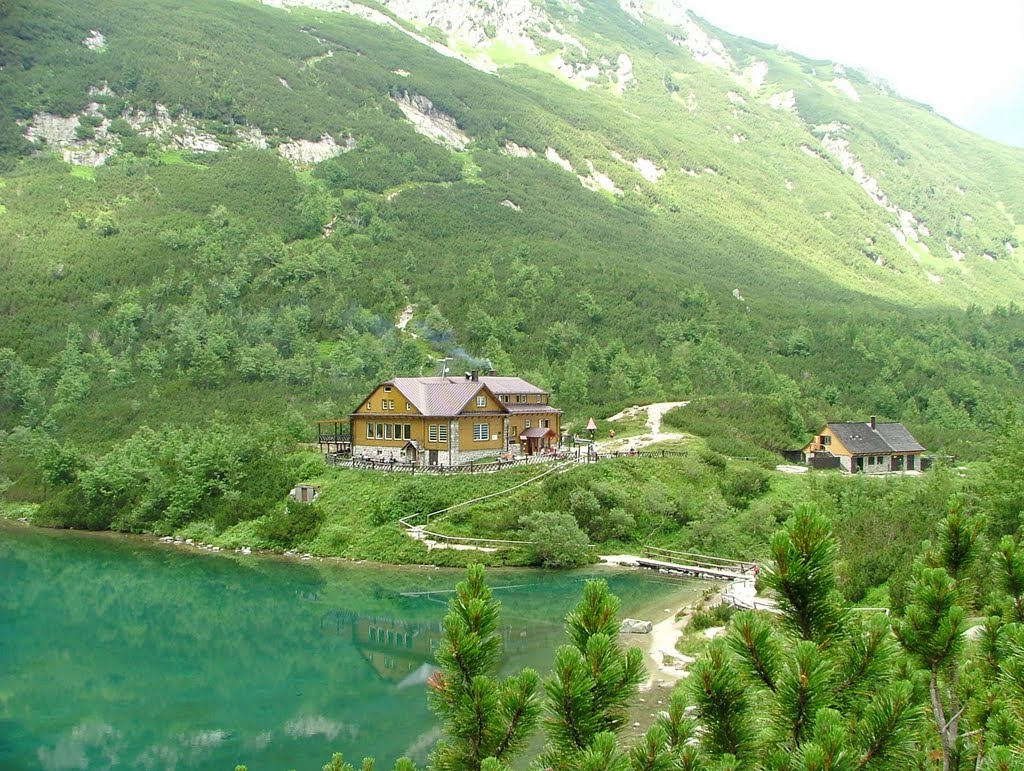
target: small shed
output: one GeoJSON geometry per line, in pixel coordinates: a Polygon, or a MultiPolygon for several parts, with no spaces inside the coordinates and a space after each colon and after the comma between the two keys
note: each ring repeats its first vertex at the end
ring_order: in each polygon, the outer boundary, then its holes
{"type": "Polygon", "coordinates": [[[315,501],[319,494],[319,488],[315,486],[307,484],[298,484],[290,492],[291,499],[297,502],[304,503],[311,503],[315,501]]]}

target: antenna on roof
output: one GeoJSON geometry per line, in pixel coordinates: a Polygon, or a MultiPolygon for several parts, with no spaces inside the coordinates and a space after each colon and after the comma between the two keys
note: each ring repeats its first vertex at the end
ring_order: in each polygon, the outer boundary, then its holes
{"type": "Polygon", "coordinates": [[[442,377],[447,376],[449,372],[449,368],[448,363],[453,360],[451,357],[446,357],[439,360],[441,363],[441,369],[440,376],[442,377]]]}

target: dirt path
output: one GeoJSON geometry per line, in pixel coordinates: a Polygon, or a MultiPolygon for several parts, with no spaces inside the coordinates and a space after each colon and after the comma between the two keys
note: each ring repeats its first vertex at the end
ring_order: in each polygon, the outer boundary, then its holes
{"type": "MultiPolygon", "coordinates": [[[[692,613],[688,612],[678,620],[674,614],[655,624],[649,636],[647,655],[649,662],[654,665],[657,677],[674,681],[687,676],[687,666],[693,662],[692,658],[685,656],[675,648],[692,613]]],[[[654,678],[654,670],[648,684],[649,688],[654,678]]]]}
{"type": "Polygon", "coordinates": [[[677,407],[684,407],[690,402],[686,401],[675,401],[633,406],[609,418],[609,422],[615,422],[622,419],[633,417],[642,413],[647,415],[646,425],[649,433],[598,442],[599,448],[608,451],[627,451],[631,449],[640,449],[654,442],[672,440],[681,440],[685,438],[684,434],[676,432],[663,432],[661,428],[663,417],[669,411],[677,407]]]}

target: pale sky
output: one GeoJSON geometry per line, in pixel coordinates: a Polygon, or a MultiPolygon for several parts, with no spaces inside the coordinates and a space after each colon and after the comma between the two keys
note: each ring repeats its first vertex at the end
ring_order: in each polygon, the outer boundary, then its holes
{"type": "Polygon", "coordinates": [[[811,3],[806,0],[683,0],[683,4],[716,26],[731,33],[780,46],[812,58],[827,59],[869,71],[889,81],[902,95],[926,104],[959,125],[1005,143],[1024,148],[1024,0],[931,0],[852,0],[848,2],[811,3]]]}

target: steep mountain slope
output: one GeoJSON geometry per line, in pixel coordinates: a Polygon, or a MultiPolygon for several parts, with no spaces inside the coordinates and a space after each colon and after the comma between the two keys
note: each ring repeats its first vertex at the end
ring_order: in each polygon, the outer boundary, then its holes
{"type": "Polygon", "coordinates": [[[145,425],[204,424],[216,411],[229,423],[279,422],[300,436],[311,418],[344,413],[375,379],[437,367],[429,358],[452,354],[522,372],[551,387],[570,411],[656,398],[763,394],[792,430],[775,441],[784,447],[820,417],[855,417],[868,411],[910,423],[925,441],[968,452],[1020,399],[1024,320],[1014,302],[1024,285],[1019,252],[1024,216],[1024,152],[979,139],[852,70],[752,43],[713,28],[672,2],[355,3],[344,0],[275,0],[267,3],[88,0],[69,7],[53,2],[9,3],[0,12],[0,252],[7,284],[0,293],[3,426],[59,427],[73,443],[109,445],[145,425]],[[413,319],[406,331],[393,324],[410,304],[413,319]]]}

